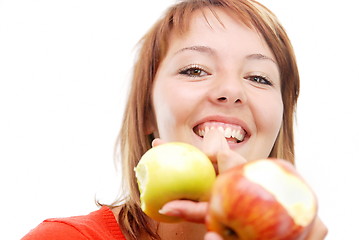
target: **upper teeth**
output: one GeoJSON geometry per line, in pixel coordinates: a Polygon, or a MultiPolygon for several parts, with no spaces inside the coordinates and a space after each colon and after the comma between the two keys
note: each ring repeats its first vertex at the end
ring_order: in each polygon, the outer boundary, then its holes
{"type": "Polygon", "coordinates": [[[209,131],[216,128],[217,129],[221,132],[223,133],[225,138],[235,138],[239,141],[243,141],[245,134],[244,130],[239,130],[233,129],[229,127],[225,127],[225,128],[221,126],[218,127],[214,126],[207,126],[203,129],[199,130],[198,135],[202,137],[206,135],[209,131]]]}

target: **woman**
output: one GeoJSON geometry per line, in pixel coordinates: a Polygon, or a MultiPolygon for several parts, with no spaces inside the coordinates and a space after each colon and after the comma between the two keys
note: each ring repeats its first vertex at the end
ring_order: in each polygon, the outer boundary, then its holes
{"type": "MultiPolygon", "coordinates": [[[[207,204],[180,200],[168,203],[161,210],[162,214],[182,217],[185,221],[175,224],[158,223],[147,217],[140,209],[139,193],[133,169],[141,157],[151,146],[171,141],[182,141],[197,146],[209,156],[218,174],[229,168],[247,161],[269,157],[282,158],[294,163],[293,118],[299,90],[299,76],[292,47],[284,30],[274,15],[262,5],[254,1],[246,0],[185,0],[173,6],[166,13],[142,39],[142,45],[134,71],[132,86],[119,139],[117,153],[121,155],[123,171],[124,197],[110,208],[104,207],[100,210],[87,216],[64,219],[51,220],[51,228],[47,233],[66,232],[66,230],[57,231],[59,223],[70,225],[75,237],[80,235],[92,239],[101,239],[98,235],[108,234],[105,239],[151,239],[221,239],[218,235],[206,232],[204,221],[207,204]],[[88,226],[77,222],[91,222],[88,226]],[[111,219],[110,211],[117,220],[111,219]],[[78,233],[73,232],[74,227],[78,233]]],[[[326,234],[326,227],[317,219],[308,239],[323,239],[326,234]]],[[[40,226],[28,235],[34,236],[46,233],[40,226]]]]}

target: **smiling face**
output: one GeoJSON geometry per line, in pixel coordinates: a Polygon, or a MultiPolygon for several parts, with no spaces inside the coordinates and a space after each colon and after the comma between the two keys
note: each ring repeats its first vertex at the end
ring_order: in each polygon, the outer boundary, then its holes
{"type": "Polygon", "coordinates": [[[152,102],[155,119],[155,135],[166,141],[180,141],[189,143],[203,150],[203,137],[209,129],[216,128],[222,131],[231,149],[239,153],[248,160],[268,157],[275,141],[282,123],[283,107],[278,66],[272,53],[262,37],[254,30],[250,29],[221,10],[215,10],[220,21],[208,10],[204,10],[205,16],[199,11],[193,15],[188,32],[182,36],[173,34],[170,38],[168,50],[157,71],[152,92],[152,102]]]}

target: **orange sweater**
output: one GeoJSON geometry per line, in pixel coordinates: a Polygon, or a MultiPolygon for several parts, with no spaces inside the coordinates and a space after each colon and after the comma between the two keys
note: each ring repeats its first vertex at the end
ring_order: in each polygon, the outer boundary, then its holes
{"type": "Polygon", "coordinates": [[[44,239],[49,240],[60,240],[64,239],[69,240],[126,240],[111,210],[107,207],[102,207],[102,208],[87,215],[64,218],[55,218],[46,220],[39,225],[22,238],[22,240],[40,240],[44,239]]]}

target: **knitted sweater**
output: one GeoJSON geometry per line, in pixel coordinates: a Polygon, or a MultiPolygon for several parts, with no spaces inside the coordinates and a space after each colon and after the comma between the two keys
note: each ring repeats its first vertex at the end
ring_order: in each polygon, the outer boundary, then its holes
{"type": "Polygon", "coordinates": [[[64,239],[69,240],[126,240],[110,208],[106,207],[102,207],[102,208],[87,215],[64,218],[56,218],[48,219],[44,221],[22,238],[22,240],[40,240],[44,239],[49,240],[60,240],[64,239]]]}

